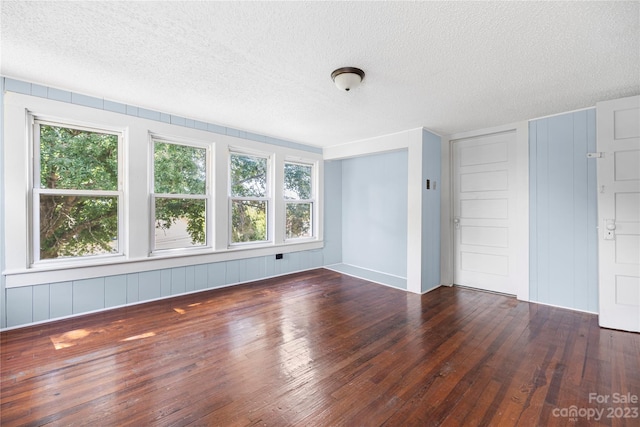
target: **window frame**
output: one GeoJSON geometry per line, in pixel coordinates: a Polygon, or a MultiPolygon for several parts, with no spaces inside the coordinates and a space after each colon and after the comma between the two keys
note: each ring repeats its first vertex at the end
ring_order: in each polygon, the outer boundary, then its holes
{"type": "Polygon", "coordinates": [[[91,263],[99,260],[113,258],[124,258],[127,236],[125,232],[124,213],[125,209],[124,178],[124,135],[122,130],[107,126],[82,123],[72,120],[55,118],[44,115],[37,115],[28,113],[29,130],[28,134],[30,155],[29,186],[28,227],[29,239],[28,258],[30,267],[51,266],[81,263],[79,264],[91,263]],[[47,259],[40,259],[40,213],[39,208],[41,195],[54,195],[65,196],[72,195],[84,197],[117,197],[118,211],[117,215],[118,231],[118,251],[113,253],[88,255],[47,259]],[[40,188],[40,171],[41,167],[40,156],[40,125],[47,125],[97,133],[115,135],[118,139],[118,165],[117,190],[51,189],[40,188]]]}
{"type": "Polygon", "coordinates": [[[168,137],[163,135],[149,132],[150,149],[149,184],[150,214],[149,255],[168,255],[173,254],[177,255],[206,250],[210,251],[213,247],[214,238],[212,225],[215,221],[215,210],[212,198],[213,154],[213,144],[208,142],[188,140],[184,138],[168,137]],[[156,142],[172,144],[201,149],[205,149],[205,193],[201,195],[187,194],[155,193],[155,146],[156,142]],[[175,248],[157,249],[155,239],[155,220],[156,208],[155,203],[157,198],[170,199],[184,199],[205,200],[205,244],[196,246],[175,248]]]}
{"type": "Polygon", "coordinates": [[[313,240],[317,239],[317,232],[316,221],[317,215],[316,211],[317,205],[317,172],[317,162],[311,161],[307,161],[303,159],[297,159],[285,158],[283,165],[282,197],[284,206],[283,213],[284,218],[283,233],[283,239],[285,243],[313,240]],[[310,199],[291,199],[285,197],[285,185],[286,179],[284,179],[285,169],[287,164],[306,166],[311,168],[310,176],[311,178],[311,184],[310,199]],[[287,204],[310,204],[310,236],[294,237],[287,237],[286,221],[287,221],[287,204]]]}
{"type": "Polygon", "coordinates": [[[273,179],[272,175],[273,167],[273,154],[249,149],[228,146],[227,172],[228,220],[227,231],[228,229],[227,246],[228,249],[254,246],[258,247],[273,244],[274,240],[273,218],[274,214],[273,191],[273,179]],[[262,158],[266,160],[266,175],[265,196],[261,197],[233,196],[232,194],[231,159],[233,155],[237,155],[249,157],[262,158]],[[233,201],[264,201],[266,204],[265,210],[266,216],[266,239],[258,241],[237,242],[233,242],[233,201]]]}
{"type": "Polygon", "coordinates": [[[105,108],[93,107],[78,103],[45,98],[8,90],[4,95],[4,111],[5,125],[1,131],[5,142],[3,164],[5,182],[2,202],[7,208],[3,219],[5,264],[2,272],[7,289],[43,284],[64,283],[81,280],[176,268],[261,257],[271,257],[275,254],[322,250],[323,246],[323,182],[324,165],[322,153],[285,143],[281,140],[249,134],[220,133],[215,125],[204,128],[205,123],[168,119],[166,113],[154,112],[127,106],[126,113],[117,102],[105,108]],[[33,148],[31,117],[66,125],[122,134],[119,149],[119,181],[122,194],[119,204],[119,249],[122,253],[48,260],[34,265],[31,261],[32,246],[33,148]],[[210,227],[211,248],[196,248],[183,251],[167,251],[150,254],[150,199],[149,192],[150,168],[149,133],[185,141],[209,144],[211,148],[212,167],[210,227]],[[271,201],[268,213],[271,217],[268,225],[272,242],[239,244],[229,248],[228,170],[228,154],[230,149],[241,153],[270,156],[271,201]],[[315,213],[317,234],[314,240],[283,242],[282,163],[285,158],[297,159],[316,164],[316,202],[315,213]]]}

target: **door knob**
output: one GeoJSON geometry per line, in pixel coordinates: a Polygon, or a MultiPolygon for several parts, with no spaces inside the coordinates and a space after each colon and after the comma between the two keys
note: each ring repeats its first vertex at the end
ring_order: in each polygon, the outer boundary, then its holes
{"type": "Polygon", "coordinates": [[[605,221],[604,240],[614,240],[615,238],[615,231],[616,227],[615,220],[611,219],[606,219],[605,221]]]}

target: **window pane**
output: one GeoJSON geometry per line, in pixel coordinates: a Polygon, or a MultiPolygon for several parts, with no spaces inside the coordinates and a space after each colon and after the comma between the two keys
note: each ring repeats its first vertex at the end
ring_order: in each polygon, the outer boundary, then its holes
{"type": "Polygon", "coordinates": [[[206,149],[169,143],[160,142],[156,142],[154,149],[154,162],[155,192],[163,194],[205,194],[206,184],[206,149]]]}
{"type": "Polygon", "coordinates": [[[290,239],[292,238],[311,237],[312,235],[311,219],[312,205],[311,203],[286,203],[286,238],[290,239]]]}
{"type": "Polygon", "coordinates": [[[267,193],[267,158],[236,154],[231,154],[230,163],[231,179],[231,195],[235,197],[266,197],[267,193]]]}
{"type": "Polygon", "coordinates": [[[40,129],[40,187],[48,189],[116,190],[118,189],[118,137],[115,135],[41,124],[40,129]]]}
{"type": "Polygon", "coordinates": [[[206,200],[202,199],[181,199],[157,198],[155,201],[155,249],[169,249],[202,246],[206,245],[206,200]]]}
{"type": "Polygon", "coordinates": [[[102,197],[47,195],[40,195],[40,259],[52,259],[66,257],[76,257],[112,253],[118,253],[118,204],[117,197],[102,197]]]}
{"type": "Polygon", "coordinates": [[[304,200],[312,198],[312,166],[299,164],[285,163],[284,170],[285,174],[284,179],[284,197],[287,199],[302,199],[304,200]]]}
{"type": "Polygon", "coordinates": [[[263,241],[267,240],[267,225],[266,221],[267,201],[232,200],[232,243],[259,241],[263,241]]]}

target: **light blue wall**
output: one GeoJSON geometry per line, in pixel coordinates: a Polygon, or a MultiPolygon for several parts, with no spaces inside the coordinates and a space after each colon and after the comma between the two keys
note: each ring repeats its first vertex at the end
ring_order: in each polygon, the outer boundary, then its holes
{"type": "Polygon", "coordinates": [[[324,237],[323,260],[326,265],[342,263],[342,160],[324,161],[324,237]]]}
{"type": "MultiPolygon", "coordinates": [[[[274,256],[255,257],[224,262],[206,264],[65,282],[5,289],[5,276],[0,274],[0,328],[13,327],[130,304],[207,289],[231,285],[323,266],[325,255],[330,262],[339,262],[341,255],[340,202],[329,201],[329,216],[325,224],[329,243],[326,248],[284,254],[283,260],[275,260],[274,256]]],[[[139,117],[257,141],[317,153],[323,152],[320,148],[251,133],[132,106],[7,78],[0,78],[2,85],[0,96],[2,102],[5,90],[139,117]]],[[[331,197],[341,197],[341,164],[336,162],[325,177],[331,197]]],[[[0,264],[4,270],[4,198],[0,197],[0,264]]],[[[0,155],[0,174],[3,163],[4,149],[0,155]]],[[[0,149],[4,132],[0,128],[0,149]]],[[[0,186],[0,196],[2,196],[4,186],[0,186]]]]}
{"type": "Polygon", "coordinates": [[[321,249],[284,254],[283,260],[276,260],[274,256],[257,257],[216,263],[196,265],[66,282],[12,288],[6,289],[7,327],[11,327],[79,314],[208,289],[216,288],[323,266],[323,255],[321,249]]]}
{"type": "Polygon", "coordinates": [[[407,203],[408,199],[407,172],[408,163],[407,150],[371,155],[342,160],[342,263],[395,276],[406,278],[407,272],[407,203]]]}
{"type": "Polygon", "coordinates": [[[4,89],[7,91],[45,98],[54,100],[138,117],[195,129],[276,145],[321,154],[323,149],[294,142],[243,131],[236,129],[199,121],[133,106],[93,97],[83,95],[8,78],[3,78],[5,85],[4,89]]]}
{"type": "Polygon", "coordinates": [[[423,193],[422,204],[422,277],[421,289],[423,293],[440,286],[440,244],[441,180],[441,138],[423,129],[422,142],[422,189],[423,193]],[[426,189],[426,179],[431,181],[431,190],[426,189]]]}
{"type": "Polygon", "coordinates": [[[6,327],[5,300],[5,276],[1,273],[5,268],[5,259],[4,252],[5,244],[4,221],[4,172],[3,168],[4,162],[4,102],[5,82],[5,78],[0,78],[0,329],[6,327]]]}
{"type": "Polygon", "coordinates": [[[596,133],[595,108],[530,122],[529,132],[530,192],[530,299],[533,301],[597,313],[598,307],[597,200],[596,159],[587,159],[587,153],[596,151],[596,133]]]}

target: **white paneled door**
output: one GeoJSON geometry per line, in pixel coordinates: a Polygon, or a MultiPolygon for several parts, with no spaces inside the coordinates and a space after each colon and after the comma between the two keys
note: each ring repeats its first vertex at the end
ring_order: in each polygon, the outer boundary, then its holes
{"type": "Polygon", "coordinates": [[[517,295],[517,284],[514,279],[516,268],[516,257],[513,243],[515,234],[516,218],[516,132],[512,131],[453,141],[452,151],[454,258],[454,284],[513,295],[517,295]]]}
{"type": "Polygon", "coordinates": [[[597,160],[599,240],[599,324],[603,327],[640,332],[640,96],[597,103],[597,153],[593,153],[597,160]]]}

